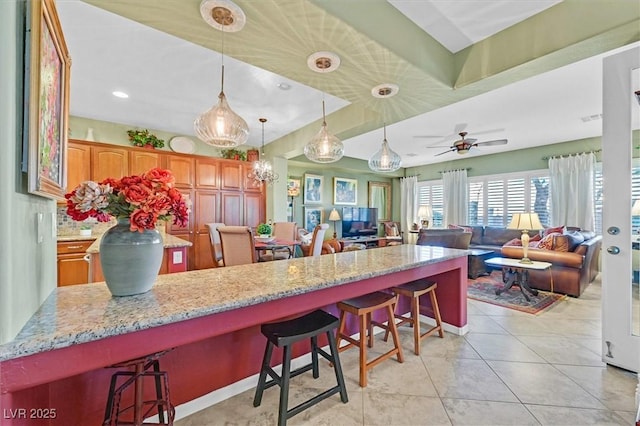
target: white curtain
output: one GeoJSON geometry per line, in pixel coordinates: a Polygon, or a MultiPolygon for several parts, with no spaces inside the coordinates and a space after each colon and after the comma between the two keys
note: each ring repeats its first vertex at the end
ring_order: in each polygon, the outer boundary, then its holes
{"type": "Polygon", "coordinates": [[[595,155],[591,153],[584,153],[565,157],[549,158],[551,206],[551,226],[576,226],[586,230],[594,230],[594,202],[593,198],[595,155]]]}
{"type": "Polygon", "coordinates": [[[417,176],[413,176],[411,177],[402,178],[400,182],[401,192],[401,229],[407,235],[413,223],[416,223],[418,214],[418,195],[417,176]]]}
{"type": "Polygon", "coordinates": [[[450,224],[459,225],[463,225],[467,224],[468,198],[468,182],[466,169],[443,172],[443,186],[444,208],[444,227],[450,224]]]}

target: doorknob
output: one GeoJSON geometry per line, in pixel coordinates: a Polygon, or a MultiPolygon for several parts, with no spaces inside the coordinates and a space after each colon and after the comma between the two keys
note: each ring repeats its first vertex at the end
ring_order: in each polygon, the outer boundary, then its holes
{"type": "Polygon", "coordinates": [[[610,254],[616,255],[620,253],[620,251],[619,247],[615,246],[610,246],[607,248],[607,252],[610,254]]]}

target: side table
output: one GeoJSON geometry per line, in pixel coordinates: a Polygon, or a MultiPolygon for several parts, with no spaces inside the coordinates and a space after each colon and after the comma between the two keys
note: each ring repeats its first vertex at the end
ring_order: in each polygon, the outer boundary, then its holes
{"type": "Polygon", "coordinates": [[[468,251],[468,278],[475,279],[481,275],[487,275],[489,272],[486,267],[485,262],[488,259],[494,256],[494,252],[490,250],[472,249],[468,251]]]}
{"type": "MultiPolygon", "coordinates": [[[[537,297],[538,291],[529,287],[528,283],[530,270],[546,270],[551,268],[552,264],[547,262],[533,261],[530,263],[523,263],[518,259],[495,257],[485,261],[486,265],[496,267],[501,267],[503,280],[505,286],[501,289],[496,290],[496,295],[499,295],[503,292],[508,290],[514,285],[518,285],[526,300],[530,302],[530,298],[524,290],[537,297]]],[[[551,274],[551,292],[553,292],[553,279],[551,274]]]]}

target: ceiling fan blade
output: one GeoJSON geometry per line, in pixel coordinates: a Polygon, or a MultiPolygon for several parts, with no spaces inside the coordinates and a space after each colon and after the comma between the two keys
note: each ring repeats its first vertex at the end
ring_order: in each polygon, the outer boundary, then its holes
{"type": "Polygon", "coordinates": [[[452,150],[455,149],[454,147],[450,146],[426,146],[423,148],[448,148],[452,150]]]}
{"type": "Polygon", "coordinates": [[[474,145],[478,146],[479,145],[488,146],[492,146],[503,145],[508,143],[508,140],[506,139],[501,139],[497,140],[493,140],[475,143],[474,145]]]}
{"type": "Polygon", "coordinates": [[[435,156],[439,156],[445,154],[449,152],[455,151],[455,148],[452,148],[448,150],[434,155],[435,156]]]}

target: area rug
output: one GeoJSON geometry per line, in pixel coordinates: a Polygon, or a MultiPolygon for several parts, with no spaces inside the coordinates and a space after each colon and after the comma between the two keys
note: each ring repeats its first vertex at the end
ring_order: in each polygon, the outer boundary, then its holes
{"type": "Polygon", "coordinates": [[[493,271],[490,275],[468,280],[468,290],[467,294],[468,298],[536,315],[542,312],[557,302],[567,297],[564,295],[547,292],[539,291],[537,296],[529,295],[531,300],[527,301],[517,285],[512,286],[508,291],[503,292],[499,295],[495,294],[496,289],[504,288],[501,271],[493,271]]]}

